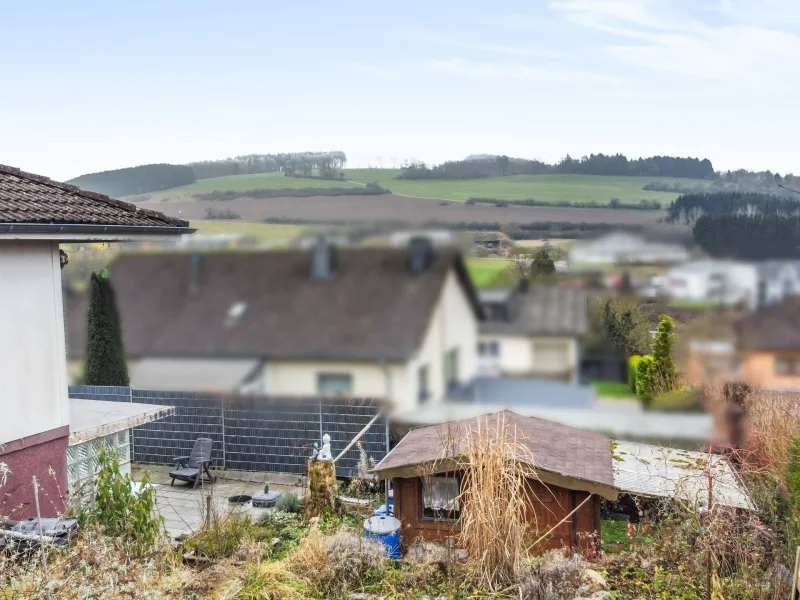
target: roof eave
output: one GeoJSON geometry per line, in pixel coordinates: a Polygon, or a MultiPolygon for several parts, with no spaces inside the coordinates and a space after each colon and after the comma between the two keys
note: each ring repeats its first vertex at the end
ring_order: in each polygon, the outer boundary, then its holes
{"type": "Polygon", "coordinates": [[[76,241],[80,240],[103,241],[115,241],[127,239],[140,239],[144,237],[151,237],[158,239],[169,236],[195,233],[196,228],[177,226],[161,226],[149,225],[145,226],[43,223],[0,223],[0,239],[28,239],[34,236],[44,239],[50,239],[62,241],[76,241]]]}

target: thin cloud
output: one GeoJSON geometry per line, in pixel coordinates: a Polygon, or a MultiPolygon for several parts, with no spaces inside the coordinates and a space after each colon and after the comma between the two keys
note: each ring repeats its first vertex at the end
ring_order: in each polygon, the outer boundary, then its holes
{"type": "MultiPolygon", "coordinates": [[[[635,41],[639,43],[610,43],[604,47],[611,55],[630,65],[647,69],[672,72],[679,75],[710,80],[725,80],[739,87],[786,83],[791,70],[796,77],[800,60],[800,36],[787,31],[745,23],[727,22],[704,23],[678,11],[687,6],[680,3],[667,3],[661,0],[557,0],[549,4],[553,10],[561,13],[572,23],[617,37],[635,41]]],[[[732,22],[737,13],[731,2],[719,6],[732,22]]],[[[791,12],[795,15],[800,13],[796,8],[791,12]]]]}
{"type": "Polygon", "coordinates": [[[466,41],[455,35],[444,35],[440,33],[429,31],[413,31],[406,34],[415,41],[435,45],[486,53],[514,56],[541,58],[558,60],[568,58],[567,53],[547,48],[502,44],[479,41],[466,41]]]}
{"type": "Polygon", "coordinates": [[[425,65],[427,71],[437,73],[474,79],[532,81],[572,83],[614,83],[616,79],[605,75],[587,71],[581,71],[557,68],[546,68],[517,63],[501,63],[470,61],[459,59],[449,59],[447,60],[429,60],[425,65]]]}

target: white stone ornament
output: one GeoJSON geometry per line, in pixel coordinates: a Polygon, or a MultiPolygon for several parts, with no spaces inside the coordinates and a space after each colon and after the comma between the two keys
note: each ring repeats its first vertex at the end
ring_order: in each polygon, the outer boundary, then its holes
{"type": "Polygon", "coordinates": [[[331,449],[330,444],[330,436],[326,433],[322,438],[323,445],[316,460],[323,461],[332,461],[331,449]]]}

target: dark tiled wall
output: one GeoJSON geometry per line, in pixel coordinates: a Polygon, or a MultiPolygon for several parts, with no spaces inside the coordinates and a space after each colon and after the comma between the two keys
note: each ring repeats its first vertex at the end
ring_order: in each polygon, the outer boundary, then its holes
{"type": "MultiPolygon", "coordinates": [[[[321,432],[331,435],[332,453],[336,456],[370,421],[380,408],[376,403],[366,400],[348,399],[286,398],[159,391],[97,386],[71,386],[70,397],[176,406],[176,415],[134,428],[134,457],[135,462],[171,464],[175,457],[188,455],[196,437],[209,437],[214,440],[213,465],[235,470],[305,473],[305,460],[311,455],[313,442],[320,442],[321,432]]],[[[386,453],[387,435],[385,417],[380,417],[360,439],[365,452],[377,463],[386,453]]],[[[337,475],[346,477],[354,475],[359,458],[357,444],[337,462],[337,475]]]]}

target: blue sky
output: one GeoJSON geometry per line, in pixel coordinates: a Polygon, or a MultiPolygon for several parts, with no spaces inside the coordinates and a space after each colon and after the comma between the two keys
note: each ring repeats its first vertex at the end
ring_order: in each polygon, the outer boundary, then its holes
{"type": "Polygon", "coordinates": [[[0,86],[0,162],[63,180],[82,173],[152,162],[184,162],[250,153],[340,149],[348,154],[350,166],[391,166],[411,158],[434,162],[485,152],[555,161],[566,153],[621,152],[631,156],[662,154],[709,157],[718,169],[746,167],[800,173],[800,0],[539,0],[496,2],[234,2],[73,2],[19,2],[4,6],[0,29],[3,82],[0,86]]]}

